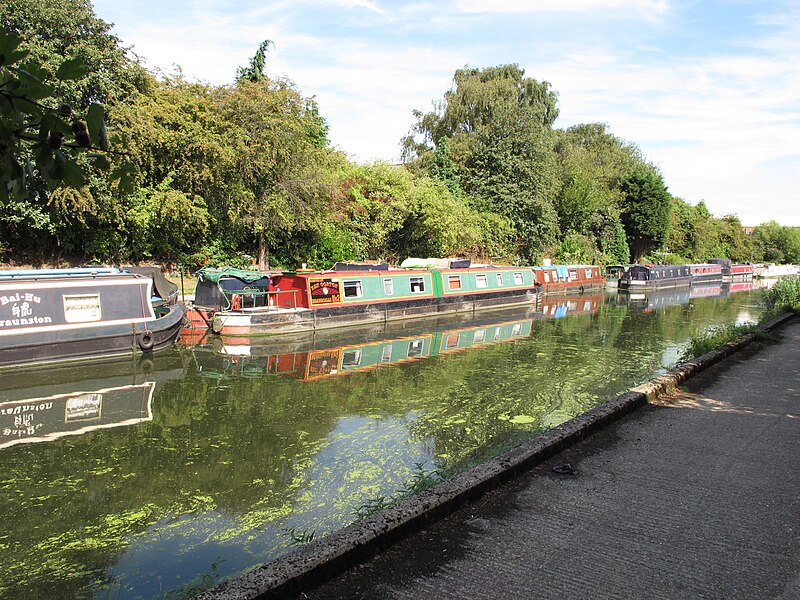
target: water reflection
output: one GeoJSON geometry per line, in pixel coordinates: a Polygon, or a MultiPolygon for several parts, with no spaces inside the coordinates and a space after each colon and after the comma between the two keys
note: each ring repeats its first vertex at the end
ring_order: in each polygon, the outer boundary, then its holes
{"type": "Polygon", "coordinates": [[[469,318],[458,316],[311,336],[263,340],[212,340],[204,345],[176,348],[150,363],[118,362],[0,376],[0,401],[5,409],[52,399],[51,418],[29,438],[48,439],[47,443],[12,443],[0,449],[5,467],[0,482],[0,515],[10,526],[0,533],[0,594],[9,597],[153,597],[177,589],[188,592],[274,557],[299,542],[326,534],[409,489],[422,478],[459,471],[567,419],[667,368],[690,335],[700,328],[735,321],[757,304],[751,292],[704,298],[676,298],[644,310],[613,295],[605,303],[603,294],[547,299],[530,311],[506,311],[469,318]],[[124,392],[129,399],[117,406],[112,392],[124,392]]]}

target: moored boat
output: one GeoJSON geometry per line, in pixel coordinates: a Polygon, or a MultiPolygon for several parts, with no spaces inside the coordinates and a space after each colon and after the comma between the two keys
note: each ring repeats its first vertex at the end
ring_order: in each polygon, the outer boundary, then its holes
{"type": "Polygon", "coordinates": [[[151,302],[153,283],[149,277],[125,272],[115,268],[79,268],[65,269],[0,271],[0,367],[100,357],[106,357],[158,350],[172,344],[179,334],[184,312],[183,304],[154,308],[151,302]]]}
{"type": "Polygon", "coordinates": [[[778,264],[773,263],[766,265],[759,265],[754,268],[754,276],[762,278],[777,278],[798,275],[798,266],[791,264],[778,264]]]}
{"type": "Polygon", "coordinates": [[[688,287],[691,283],[690,265],[634,265],[619,279],[619,288],[633,290],[640,289],[671,288],[688,287]]]}
{"type": "Polygon", "coordinates": [[[541,286],[545,294],[576,292],[583,292],[587,290],[598,289],[605,287],[606,281],[602,275],[598,266],[590,265],[552,265],[548,266],[537,266],[531,267],[534,274],[534,280],[541,286]]]}
{"type": "Polygon", "coordinates": [[[741,281],[747,281],[752,279],[754,275],[754,265],[750,264],[742,264],[732,263],[731,259],[723,258],[709,259],[709,263],[720,265],[722,270],[722,277],[724,282],[741,281]]]}
{"type": "Polygon", "coordinates": [[[620,278],[627,272],[631,265],[616,264],[616,265],[607,265],[604,272],[604,277],[606,282],[605,287],[610,289],[614,289],[618,288],[620,278]]]}
{"type": "Polygon", "coordinates": [[[709,283],[721,283],[723,280],[723,266],[717,263],[701,263],[689,265],[691,276],[691,283],[694,285],[709,283]]]}
{"type": "MultiPolygon", "coordinates": [[[[221,283],[227,279],[219,278],[215,292],[206,294],[209,299],[218,301],[215,308],[209,300],[201,308],[207,311],[204,317],[211,320],[213,330],[223,335],[240,335],[294,333],[369,323],[418,318],[452,312],[466,312],[536,303],[539,289],[529,268],[471,264],[467,259],[421,268],[391,268],[387,265],[336,264],[336,268],[327,271],[253,272],[248,285],[235,290],[225,288],[221,283]]],[[[195,302],[203,301],[204,295],[200,289],[200,281],[207,279],[201,270],[195,302]]]]}

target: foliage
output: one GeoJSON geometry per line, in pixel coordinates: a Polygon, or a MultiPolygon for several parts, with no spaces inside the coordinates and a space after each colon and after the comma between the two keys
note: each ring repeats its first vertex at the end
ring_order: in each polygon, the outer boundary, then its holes
{"type": "Polygon", "coordinates": [[[556,95],[550,88],[550,84],[526,77],[524,71],[515,64],[482,69],[466,68],[455,71],[453,86],[431,113],[414,112],[417,122],[403,142],[405,161],[428,165],[429,172],[447,182],[452,191],[457,183],[472,206],[481,212],[490,211],[510,219],[517,233],[517,247],[526,260],[530,260],[540,251],[556,241],[558,221],[552,202],[559,186],[551,127],[557,116],[556,95]]]}
{"type": "Polygon", "coordinates": [[[779,281],[767,291],[764,300],[766,306],[773,312],[778,312],[786,310],[790,310],[796,312],[800,311],[800,278],[794,277],[784,278],[779,281]]]}
{"type": "Polygon", "coordinates": [[[666,241],[670,223],[671,198],[660,174],[653,168],[640,168],[631,172],[622,183],[621,190],[624,196],[623,203],[622,218],[631,251],[632,260],[636,262],[652,250],[660,248],[666,241]]]}
{"type": "Polygon", "coordinates": [[[317,145],[312,133],[317,123],[317,116],[288,80],[265,79],[258,82],[240,80],[235,87],[218,89],[214,98],[215,108],[226,123],[226,143],[235,156],[235,168],[227,173],[226,183],[229,195],[228,215],[233,222],[242,226],[258,240],[260,268],[269,267],[269,249],[291,237],[320,231],[324,207],[333,192],[331,173],[325,167],[329,153],[317,145]]]}
{"type": "Polygon", "coordinates": [[[762,224],[755,228],[752,236],[755,256],[761,261],[787,264],[800,262],[800,228],[781,226],[774,220],[762,224]]]}
{"type": "MultiPolygon", "coordinates": [[[[41,213],[45,212],[47,193],[63,183],[76,189],[84,185],[85,179],[80,158],[88,155],[95,167],[108,168],[106,154],[108,147],[103,108],[98,104],[90,104],[85,113],[85,120],[81,119],[69,103],[56,103],[53,87],[45,83],[46,71],[34,62],[23,62],[28,56],[28,52],[20,49],[21,39],[0,30],[0,142],[0,200],[8,221],[14,222],[13,214],[24,213],[32,203],[41,213]]],[[[69,80],[81,76],[86,70],[79,60],[63,61],[55,76],[61,80],[69,80]]]]}
{"type": "Polygon", "coordinates": [[[596,258],[595,253],[595,247],[587,237],[574,233],[564,237],[559,244],[555,252],[554,257],[556,262],[562,264],[593,264],[596,258]]]}
{"type": "Polygon", "coordinates": [[[694,359],[728,344],[739,341],[747,336],[753,336],[758,339],[769,339],[769,334],[765,332],[756,324],[745,324],[739,325],[729,324],[724,326],[713,327],[699,334],[692,335],[686,348],[679,359],[683,362],[694,359]]]}
{"type": "Polygon", "coordinates": [[[324,268],[339,260],[379,259],[394,262],[411,255],[463,256],[485,261],[530,264],[547,255],[565,262],[627,263],[663,246],[673,259],[696,260],[723,255],[739,261],[762,257],[800,260],[800,242],[796,230],[759,226],[752,245],[735,217],[713,218],[702,202],[696,206],[670,198],[671,211],[655,198],[669,197],[662,179],[634,145],[611,134],[606,124],[592,123],[556,130],[557,95],[548,82],[529,78],[518,65],[457,69],[451,87],[430,113],[414,112],[416,122],[403,142],[405,168],[380,163],[355,165],[329,147],[328,127],[314,98],[304,97],[289,79],[270,76],[267,66],[272,42],[266,39],[228,87],[186,82],[179,69],[173,75],[149,74],[110,32],[111,26],[95,16],[88,0],[61,6],[39,0],[12,0],[0,5],[7,64],[0,66],[4,78],[32,94],[40,123],[16,139],[19,101],[0,103],[0,117],[11,145],[0,143],[5,157],[15,156],[2,180],[11,184],[0,204],[0,252],[13,260],[96,262],[155,260],[187,265],[210,264],[251,265],[251,255],[263,266],[324,268]],[[70,124],[74,115],[86,123],[92,144],[106,147],[101,101],[108,111],[108,122],[125,154],[110,176],[94,167],[106,165],[108,155],[80,147],[70,124]],[[53,131],[64,136],[60,149],[45,149],[53,131]],[[36,66],[18,75],[24,51],[36,66]],[[70,104],[71,117],[59,115],[60,105],[70,104]],[[22,174],[29,193],[19,193],[22,174]],[[664,213],[670,214],[664,235],[664,213]]]}

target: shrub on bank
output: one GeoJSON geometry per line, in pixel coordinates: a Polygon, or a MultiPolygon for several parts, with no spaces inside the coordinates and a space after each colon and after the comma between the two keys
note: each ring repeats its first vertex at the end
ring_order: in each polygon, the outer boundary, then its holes
{"type": "Polygon", "coordinates": [[[684,362],[698,357],[711,351],[750,335],[754,335],[760,339],[764,339],[768,338],[768,334],[761,329],[757,324],[746,324],[738,325],[730,324],[723,326],[713,328],[701,333],[692,336],[687,347],[682,354],[680,358],[680,362],[684,362]]]}
{"type": "Polygon", "coordinates": [[[779,281],[771,288],[767,292],[765,298],[767,309],[773,313],[777,313],[789,310],[797,312],[800,311],[800,278],[793,277],[783,279],[779,281]]]}

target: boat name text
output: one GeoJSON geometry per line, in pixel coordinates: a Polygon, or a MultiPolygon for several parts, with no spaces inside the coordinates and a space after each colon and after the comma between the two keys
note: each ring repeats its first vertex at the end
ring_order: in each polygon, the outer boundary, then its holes
{"type": "Polygon", "coordinates": [[[41,297],[29,292],[23,293],[17,293],[12,295],[6,296],[0,296],[0,306],[4,306],[8,304],[14,302],[16,303],[21,302],[41,304],[41,297]]]}

